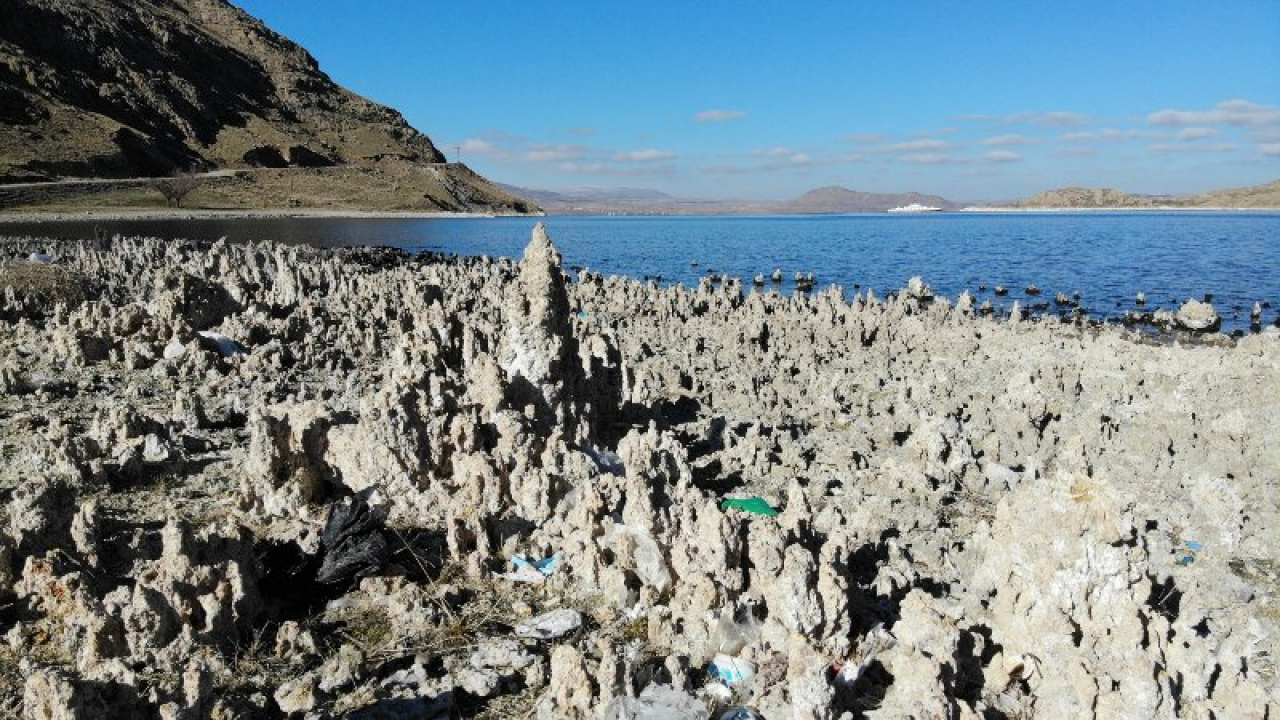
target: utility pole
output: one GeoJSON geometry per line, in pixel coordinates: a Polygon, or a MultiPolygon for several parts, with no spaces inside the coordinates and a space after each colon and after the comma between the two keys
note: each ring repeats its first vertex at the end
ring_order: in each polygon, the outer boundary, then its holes
{"type": "Polygon", "coordinates": [[[461,164],[460,154],[460,150],[461,146],[459,145],[455,145],[455,163],[461,164]]]}

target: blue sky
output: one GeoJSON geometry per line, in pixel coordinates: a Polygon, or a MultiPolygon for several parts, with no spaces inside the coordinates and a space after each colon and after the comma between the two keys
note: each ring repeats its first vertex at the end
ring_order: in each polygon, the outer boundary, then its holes
{"type": "Polygon", "coordinates": [[[1005,200],[1064,185],[1106,186],[1142,193],[1186,193],[1280,179],[1280,3],[1274,0],[1006,2],[651,2],[437,3],[414,0],[235,0],[238,5],[308,49],[336,81],[374,100],[393,106],[451,156],[460,145],[463,161],[491,179],[534,188],[641,187],[697,198],[783,199],[829,183],[879,192],[918,190],[960,200],[1005,200]]]}

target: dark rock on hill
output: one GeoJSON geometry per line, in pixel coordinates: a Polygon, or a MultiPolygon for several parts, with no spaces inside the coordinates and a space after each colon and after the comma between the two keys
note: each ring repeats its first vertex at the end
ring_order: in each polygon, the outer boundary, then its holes
{"type": "Polygon", "coordinates": [[[390,156],[435,164],[445,159],[427,137],[413,129],[398,112],[367,100],[335,84],[305,50],[223,0],[142,0],[126,3],[106,1],[5,0],[5,22],[0,25],[0,95],[4,100],[0,174],[35,179],[52,175],[105,176],[153,175],[196,166],[319,166],[367,161],[390,156]]]}
{"type": "MultiPolygon", "coordinates": [[[[232,168],[322,168],[334,166],[442,165],[445,159],[428,137],[414,129],[397,111],[361,97],[333,82],[307,51],[224,0],[74,0],[3,0],[0,27],[0,182],[44,181],[70,177],[116,178],[165,175],[175,171],[232,168]]],[[[515,207],[516,199],[484,189],[497,208],[515,207]]]]}

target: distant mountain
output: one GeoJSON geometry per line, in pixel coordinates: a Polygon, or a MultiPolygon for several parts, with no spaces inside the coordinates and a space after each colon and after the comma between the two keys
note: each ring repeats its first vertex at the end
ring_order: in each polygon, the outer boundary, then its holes
{"type": "Polygon", "coordinates": [[[1042,192],[1015,204],[1016,208],[1077,209],[1208,208],[1241,208],[1280,209],[1280,179],[1264,185],[1216,191],[1189,196],[1161,196],[1139,195],[1106,188],[1069,187],[1042,192]]]}
{"type": "Polygon", "coordinates": [[[856,191],[838,186],[827,186],[812,190],[792,200],[775,205],[774,213],[831,214],[884,212],[892,208],[905,206],[913,203],[945,209],[959,209],[961,205],[935,195],[924,195],[916,192],[900,193],[873,193],[856,191]]]}
{"type": "Polygon", "coordinates": [[[499,187],[506,192],[539,206],[549,214],[625,214],[648,215],[728,214],[741,207],[732,203],[678,198],[657,190],[634,188],[610,188],[592,187],[556,190],[534,189],[498,183],[499,187]]]}
{"type": "Polygon", "coordinates": [[[939,196],[916,193],[866,193],[835,186],[819,188],[791,200],[781,202],[725,200],[701,200],[675,197],[657,190],[629,188],[585,188],[551,191],[504,185],[499,185],[503,190],[537,204],[550,214],[724,215],[767,214],[827,214],[884,212],[892,208],[916,203],[951,210],[962,206],[939,196]]]}
{"type": "MultiPolygon", "coordinates": [[[[878,213],[914,203],[956,211],[969,206],[938,196],[913,192],[895,193],[862,192],[838,186],[820,187],[787,201],[700,200],[676,197],[653,189],[621,188],[581,188],[552,191],[500,185],[503,190],[540,206],[551,214],[717,215],[878,213]]],[[[999,204],[1000,209],[1134,209],[1171,207],[1190,208],[1280,208],[1280,180],[1264,185],[1181,197],[1137,194],[1104,188],[1067,187],[1039,193],[1023,201],[999,204]]]]}

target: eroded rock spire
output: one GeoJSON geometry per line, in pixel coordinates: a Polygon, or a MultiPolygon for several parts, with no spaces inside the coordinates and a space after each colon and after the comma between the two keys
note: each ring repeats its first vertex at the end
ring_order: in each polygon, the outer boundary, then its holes
{"type": "Polygon", "coordinates": [[[507,327],[500,361],[511,383],[510,401],[518,407],[532,405],[536,408],[540,426],[565,420],[565,389],[571,378],[574,357],[569,317],[570,309],[560,255],[542,223],[538,223],[521,261],[518,279],[507,298],[507,327]]]}

